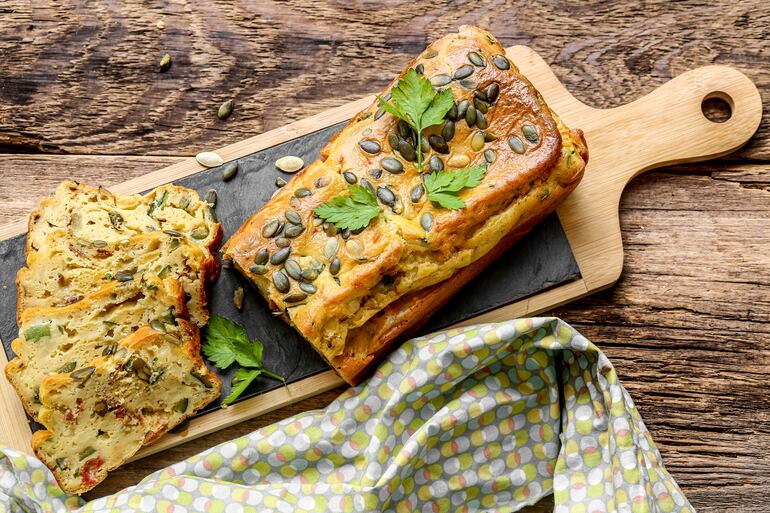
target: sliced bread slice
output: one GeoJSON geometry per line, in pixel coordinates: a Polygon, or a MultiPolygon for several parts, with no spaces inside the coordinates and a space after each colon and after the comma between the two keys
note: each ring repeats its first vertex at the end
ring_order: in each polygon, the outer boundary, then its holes
{"type": "Polygon", "coordinates": [[[161,279],[153,275],[145,275],[128,282],[112,282],[96,293],[68,306],[60,307],[28,308],[21,315],[19,337],[12,342],[12,349],[17,356],[6,365],[5,372],[8,380],[18,393],[26,410],[32,418],[37,418],[39,407],[39,387],[44,377],[51,373],[71,371],[100,356],[114,351],[115,344],[142,326],[152,325],[173,330],[179,318],[187,319],[184,293],[178,281],[172,278],[161,279]]]}
{"type": "Polygon", "coordinates": [[[63,490],[79,494],[91,489],[104,479],[109,472],[127,461],[144,445],[151,442],[218,397],[221,385],[215,374],[209,371],[199,354],[198,329],[193,324],[179,320],[180,329],[189,332],[184,342],[147,327],[141,328],[120,343],[114,354],[98,358],[71,373],[50,375],[43,380],[40,391],[41,402],[40,419],[47,429],[34,433],[32,444],[34,452],[53,472],[63,490]]]}
{"type": "Polygon", "coordinates": [[[31,214],[27,239],[27,256],[43,248],[48,234],[55,229],[66,229],[73,238],[97,243],[114,242],[145,232],[167,230],[189,235],[190,240],[213,252],[220,241],[222,234],[221,227],[217,222],[212,205],[200,199],[195,191],[179,186],[169,184],[157,188],[145,195],[114,195],[106,189],[72,181],[64,181],[57,188],[54,194],[41,200],[38,209],[31,214]]]}
{"type": "Polygon", "coordinates": [[[201,327],[208,322],[207,297],[207,284],[212,274],[216,272],[215,260],[208,251],[178,232],[156,231],[141,234],[113,242],[93,242],[69,237],[67,230],[57,229],[47,234],[39,250],[28,255],[27,267],[21,268],[17,275],[17,317],[21,321],[21,314],[27,308],[50,306],[57,307],[72,304],[97,291],[113,281],[126,281],[143,274],[153,274],[163,278],[172,277],[179,280],[187,296],[187,307],[192,321],[201,327]]]}

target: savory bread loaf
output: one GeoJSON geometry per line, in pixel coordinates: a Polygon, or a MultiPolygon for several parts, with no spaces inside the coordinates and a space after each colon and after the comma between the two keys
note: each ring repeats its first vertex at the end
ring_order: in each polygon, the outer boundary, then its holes
{"type": "Polygon", "coordinates": [[[45,245],[46,236],[52,231],[65,228],[72,238],[99,244],[114,242],[142,233],[163,230],[180,233],[210,251],[214,251],[221,239],[221,226],[217,223],[212,205],[200,200],[196,192],[187,188],[170,184],[159,187],[145,195],[114,195],[106,189],[72,181],[64,181],[58,187],[54,195],[41,200],[38,210],[31,214],[27,238],[27,252],[28,258],[45,245]]]}
{"type": "Polygon", "coordinates": [[[49,375],[43,381],[40,388],[41,407],[39,418],[47,430],[36,431],[31,442],[35,453],[53,472],[63,490],[72,493],[82,493],[92,488],[106,477],[107,473],[127,461],[144,445],[151,442],[219,396],[221,382],[208,369],[200,357],[198,331],[194,325],[179,320],[179,331],[187,331],[185,336],[171,335],[145,326],[118,344],[113,354],[97,358],[72,372],[49,375]]]}
{"type": "Polygon", "coordinates": [[[152,231],[112,242],[95,242],[69,237],[67,230],[59,229],[47,233],[39,249],[28,255],[27,266],[20,269],[17,275],[18,300],[17,314],[21,314],[26,308],[48,306],[64,306],[78,301],[115,281],[129,281],[144,274],[152,274],[162,278],[172,277],[178,279],[188,297],[187,306],[191,320],[199,326],[206,325],[208,318],[207,284],[216,270],[215,260],[207,249],[192,241],[190,237],[174,231],[152,231]]]}
{"type": "MultiPolygon", "coordinates": [[[[451,90],[454,103],[441,122],[416,133],[408,123],[385,111],[377,100],[356,116],[321,150],[321,158],[299,173],[227,241],[222,251],[267,299],[271,307],[296,328],[349,383],[358,383],[381,354],[428,319],[448,298],[552,210],[579,184],[588,157],[581,131],[568,129],[505,55],[503,47],[488,32],[464,25],[457,34],[448,35],[432,44],[407,67],[429,79],[434,91],[451,90]],[[335,225],[320,219],[314,209],[339,197],[350,197],[349,183],[363,186],[376,196],[380,211],[364,229],[339,231],[335,225]],[[457,193],[465,208],[447,208],[426,198],[426,175],[443,173],[449,180],[453,171],[483,164],[487,167],[480,182],[457,193]],[[419,171],[414,161],[421,135],[426,165],[419,171]]],[[[397,80],[381,96],[390,102],[397,80]]]]}
{"type": "Polygon", "coordinates": [[[17,356],[6,365],[5,372],[8,380],[15,389],[29,415],[37,419],[40,406],[39,397],[39,386],[46,375],[59,372],[70,372],[103,354],[112,352],[118,342],[141,327],[153,324],[174,331],[179,320],[187,318],[184,293],[179,282],[172,278],[161,279],[156,276],[148,274],[126,282],[112,282],[96,293],[70,305],[59,307],[40,307],[24,309],[20,321],[19,337],[12,342],[12,349],[17,356]]]}

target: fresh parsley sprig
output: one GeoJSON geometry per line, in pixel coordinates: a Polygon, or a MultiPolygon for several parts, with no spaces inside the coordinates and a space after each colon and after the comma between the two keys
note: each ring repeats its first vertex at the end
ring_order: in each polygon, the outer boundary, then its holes
{"type": "Polygon", "coordinates": [[[280,381],[285,382],[285,378],[262,368],[263,345],[257,340],[250,341],[246,330],[241,326],[222,316],[212,313],[204,332],[206,341],[202,347],[203,353],[218,369],[225,369],[236,362],[241,366],[236,372],[232,382],[230,394],[222,401],[222,405],[229,405],[239,397],[256,377],[263,374],[280,381]]]}
{"type": "Polygon", "coordinates": [[[452,171],[443,171],[431,173],[424,176],[424,183],[427,193],[427,198],[442,207],[449,209],[460,209],[465,208],[466,204],[459,196],[459,192],[463,189],[476,187],[480,184],[486,172],[487,167],[485,164],[472,167],[459,169],[452,171]]]}
{"type": "Polygon", "coordinates": [[[426,128],[444,122],[444,117],[454,104],[454,99],[451,89],[447,88],[437,93],[427,78],[410,68],[391,91],[391,103],[386,102],[382,97],[377,97],[381,107],[391,114],[408,123],[417,133],[417,168],[422,173],[422,148],[421,133],[426,128]]]}
{"type": "Polygon", "coordinates": [[[376,197],[365,187],[358,185],[349,185],[350,196],[338,196],[329,201],[318,206],[313,209],[314,213],[323,220],[332,223],[341,230],[359,230],[367,226],[381,212],[376,197]]]}

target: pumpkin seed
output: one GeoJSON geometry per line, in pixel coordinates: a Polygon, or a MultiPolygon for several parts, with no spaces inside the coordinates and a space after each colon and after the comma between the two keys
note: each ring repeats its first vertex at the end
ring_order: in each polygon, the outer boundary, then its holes
{"type": "Polygon", "coordinates": [[[496,160],[496,152],[493,150],[486,150],[484,153],[484,157],[487,163],[491,164],[492,163],[496,160]]]}
{"type": "Polygon", "coordinates": [[[420,223],[422,227],[425,231],[430,231],[432,227],[433,217],[431,213],[428,212],[423,214],[420,218],[420,223]]]}
{"type": "Polygon", "coordinates": [[[95,240],[91,242],[91,245],[96,248],[99,248],[104,247],[108,244],[105,241],[101,240],[95,240]]]}
{"type": "Polygon", "coordinates": [[[399,120],[397,127],[398,131],[398,135],[403,138],[407,138],[411,137],[411,128],[407,122],[403,120],[399,120]]]}
{"type": "Polygon", "coordinates": [[[328,260],[332,259],[337,252],[339,247],[339,240],[335,237],[333,238],[328,238],[324,246],[324,255],[328,260]]]}
{"type": "Polygon", "coordinates": [[[284,301],[288,303],[295,303],[303,301],[307,298],[307,294],[303,293],[293,293],[295,294],[291,294],[284,297],[284,301]]]}
{"type": "Polygon", "coordinates": [[[304,282],[299,284],[299,289],[308,294],[313,294],[317,292],[317,289],[313,284],[309,283],[304,283],[304,282]]]}
{"type": "Polygon", "coordinates": [[[374,117],[374,120],[377,120],[382,117],[385,113],[386,112],[385,109],[381,108],[377,110],[374,117]]]}
{"type": "Polygon", "coordinates": [[[96,449],[90,446],[82,450],[79,454],[79,458],[81,461],[96,453],[96,449]]]}
{"type": "Polygon", "coordinates": [[[448,75],[444,74],[433,76],[430,80],[431,85],[435,87],[440,87],[448,85],[452,81],[452,77],[448,75]]]}
{"type": "Polygon", "coordinates": [[[159,369],[161,370],[154,371],[151,373],[147,381],[151,385],[155,384],[163,375],[165,373],[165,369],[159,369]]]}
{"type": "Polygon", "coordinates": [[[284,231],[285,237],[289,238],[293,238],[298,236],[305,231],[305,227],[301,225],[290,224],[292,225],[288,225],[284,231]]]}
{"type": "Polygon", "coordinates": [[[215,207],[217,203],[218,198],[216,190],[212,189],[209,189],[204,196],[204,201],[207,202],[210,206],[215,207]]]}
{"type": "Polygon", "coordinates": [[[212,384],[208,379],[207,375],[196,370],[190,371],[190,375],[201,383],[205,388],[209,389],[214,388],[212,384]]]}
{"type": "Polygon", "coordinates": [[[369,139],[365,139],[360,141],[359,140],[359,145],[363,151],[370,154],[375,155],[381,152],[381,148],[380,144],[376,141],[369,139]]]}
{"type": "Polygon", "coordinates": [[[150,376],[152,372],[151,368],[144,359],[136,355],[132,355],[129,361],[129,364],[131,368],[137,376],[144,381],[149,381],[150,376]]]}
{"type": "Polygon", "coordinates": [[[108,411],[108,407],[106,402],[105,401],[100,399],[94,405],[94,411],[98,416],[103,417],[105,416],[108,411]]]}
{"type": "Polygon", "coordinates": [[[455,155],[450,158],[447,163],[450,167],[459,168],[467,167],[470,162],[470,158],[466,155],[461,154],[459,155],[455,155]]]}
{"type": "Polygon", "coordinates": [[[382,170],[378,168],[374,168],[369,170],[368,173],[372,178],[379,179],[382,175],[382,170]]]}
{"type": "Polygon", "coordinates": [[[497,134],[491,131],[487,131],[484,136],[485,142],[491,142],[497,140],[498,138],[497,134]]]}
{"type": "Polygon", "coordinates": [[[487,103],[477,98],[475,98],[473,102],[476,109],[478,111],[485,114],[488,112],[489,106],[487,103]]]}
{"type": "Polygon", "coordinates": [[[95,366],[87,366],[76,370],[69,375],[71,379],[81,382],[81,384],[88,380],[95,371],[95,366]]]}
{"type": "Polygon", "coordinates": [[[423,55],[423,57],[427,59],[431,59],[437,56],[438,54],[439,53],[435,50],[427,50],[423,55]]]}
{"type": "Polygon", "coordinates": [[[188,407],[189,401],[187,398],[183,398],[179,400],[173,405],[173,411],[174,411],[178,413],[184,413],[186,412],[188,407]]]}
{"type": "Polygon", "coordinates": [[[474,95],[475,99],[478,99],[483,101],[487,101],[488,99],[486,94],[483,90],[477,89],[474,91],[474,95]]]}
{"type": "Polygon", "coordinates": [[[455,134],[455,123],[451,120],[447,120],[442,127],[441,133],[441,137],[446,141],[451,141],[455,134]]]}
{"type": "Polygon", "coordinates": [[[272,279],[273,283],[277,290],[283,293],[287,292],[290,288],[290,283],[288,277],[283,270],[280,270],[272,273],[272,279]]]}
{"type": "Polygon", "coordinates": [[[386,171],[393,174],[400,174],[404,172],[404,168],[402,163],[398,159],[390,157],[385,157],[380,162],[381,167],[386,171]]]}
{"type": "Polygon", "coordinates": [[[399,139],[398,146],[398,150],[401,155],[405,160],[410,161],[417,161],[417,155],[415,149],[410,142],[404,139],[399,139]]]}
{"type": "Polygon", "coordinates": [[[194,239],[199,240],[205,239],[209,234],[209,228],[205,225],[200,225],[194,229],[191,233],[191,235],[194,239]]]}
{"type": "Polygon", "coordinates": [[[266,273],[267,269],[266,265],[262,264],[255,264],[250,267],[249,271],[255,274],[262,275],[266,273]]]}
{"type": "Polygon", "coordinates": [[[243,307],[244,297],[244,287],[239,287],[234,290],[233,297],[233,303],[236,309],[240,311],[243,307]]]}
{"type": "Polygon", "coordinates": [[[488,121],[486,116],[483,112],[476,110],[477,113],[476,126],[481,129],[485,129],[488,128],[488,121]]]}
{"type": "MultiPolygon", "coordinates": [[[[375,194],[375,190],[373,186],[367,179],[363,178],[362,178],[360,182],[360,185],[364,187],[368,190],[373,194],[375,194]]],[[[334,234],[336,234],[336,231],[334,231],[334,234]]],[[[336,230],[336,228],[333,229],[336,230]]]]}
{"type": "Polygon", "coordinates": [[[358,179],[356,175],[353,173],[349,171],[345,171],[344,173],[343,171],[343,176],[346,182],[350,184],[356,184],[358,179]]]}
{"type": "Polygon", "coordinates": [[[485,67],[485,62],[479,53],[472,51],[467,54],[467,57],[470,62],[476,66],[481,68],[485,67]]]}
{"type": "Polygon", "coordinates": [[[378,187],[376,194],[380,201],[385,204],[389,206],[393,205],[395,201],[395,195],[389,188],[385,187],[378,187]]]}
{"type": "Polygon", "coordinates": [[[282,229],[282,223],[277,219],[273,219],[266,224],[265,224],[262,230],[262,236],[265,238],[270,238],[274,236],[278,232],[281,227],[282,229]]]}
{"type": "Polygon", "coordinates": [[[223,169],[222,176],[223,181],[227,182],[233,178],[237,174],[239,167],[238,162],[231,162],[223,169]]]}
{"type": "Polygon", "coordinates": [[[291,247],[286,247],[281,249],[274,253],[270,259],[270,263],[274,265],[279,265],[285,262],[291,253],[291,247]]]}
{"type": "Polygon", "coordinates": [[[269,258],[269,250],[266,248],[261,248],[255,255],[254,259],[254,263],[258,265],[262,265],[266,264],[269,258]]]}
{"type": "Polygon", "coordinates": [[[234,105],[234,101],[231,99],[222,103],[219,108],[217,113],[217,117],[221,120],[227,119],[232,113],[234,105]]]}
{"type": "Polygon", "coordinates": [[[485,93],[487,97],[487,101],[494,103],[497,98],[499,94],[500,89],[498,83],[492,83],[487,86],[485,93]]]}
{"type": "Polygon", "coordinates": [[[166,329],[164,323],[157,319],[155,319],[150,322],[150,326],[156,331],[160,332],[161,333],[166,333],[166,329]]]}
{"type": "Polygon", "coordinates": [[[328,176],[325,175],[318,178],[315,183],[315,187],[318,189],[323,188],[330,184],[332,179],[328,176]]]}
{"type": "Polygon", "coordinates": [[[539,138],[538,133],[534,127],[530,125],[522,125],[522,132],[525,138],[530,142],[534,144],[538,144],[539,138]]]}
{"type": "Polygon", "coordinates": [[[121,215],[115,212],[110,212],[109,215],[110,221],[114,229],[120,229],[124,221],[121,215]]]}
{"type": "Polygon", "coordinates": [[[163,233],[172,237],[176,237],[180,238],[184,236],[183,235],[182,233],[175,230],[163,230],[163,233]]]}
{"type": "Polygon", "coordinates": [[[470,146],[473,151],[479,151],[483,148],[485,143],[484,138],[484,134],[481,130],[477,130],[473,135],[471,139],[470,146]]]}
{"type": "Polygon", "coordinates": [[[161,73],[167,72],[166,71],[170,68],[172,64],[172,60],[170,54],[166,53],[162,57],[159,64],[159,69],[161,73]]]}
{"type": "Polygon", "coordinates": [[[396,151],[398,147],[398,136],[394,131],[390,131],[388,134],[388,140],[390,147],[392,151],[396,151]]]}
{"type": "Polygon", "coordinates": [[[56,373],[69,373],[75,370],[78,364],[74,361],[70,361],[57,370],[56,373]]]}
{"type": "Polygon", "coordinates": [[[290,240],[287,238],[282,236],[275,239],[275,243],[277,247],[281,248],[285,248],[289,246],[290,246],[290,240]]]}
{"type": "Polygon", "coordinates": [[[497,55],[493,57],[492,63],[499,69],[502,70],[508,70],[510,67],[510,62],[505,56],[501,55],[497,55]]]}
{"type": "Polygon", "coordinates": [[[421,63],[414,68],[417,73],[420,74],[424,74],[424,65],[421,63]]]}
{"type": "Polygon", "coordinates": [[[298,225],[302,225],[302,220],[298,212],[294,211],[296,210],[287,210],[284,214],[287,221],[293,224],[298,225]]]}
{"type": "Polygon", "coordinates": [[[301,266],[293,259],[289,257],[284,264],[284,269],[286,273],[290,277],[295,280],[299,281],[302,270],[301,266]]]}
{"type": "Polygon", "coordinates": [[[345,248],[347,253],[351,258],[358,259],[363,255],[364,245],[361,241],[357,239],[353,239],[348,241],[345,248]]]}
{"type": "Polygon", "coordinates": [[[319,276],[320,272],[318,269],[308,267],[308,268],[302,270],[301,279],[305,282],[311,282],[315,280],[319,276]]]}
{"type": "Polygon", "coordinates": [[[304,167],[304,162],[301,158],[294,156],[285,156],[280,158],[275,161],[275,166],[280,170],[287,173],[293,173],[298,171],[304,167]]]}
{"type": "Polygon", "coordinates": [[[119,271],[114,274],[114,279],[118,281],[119,282],[127,282],[133,280],[134,277],[133,274],[127,271],[119,271]]]}
{"type": "Polygon", "coordinates": [[[470,65],[463,65],[454,72],[453,78],[456,80],[461,80],[466,78],[473,74],[474,70],[474,66],[470,65]]]}
{"type": "Polygon", "coordinates": [[[329,272],[334,276],[338,274],[341,268],[341,262],[339,258],[340,257],[335,257],[331,262],[329,268],[329,272]]]}
{"type": "Polygon", "coordinates": [[[214,152],[200,152],[195,157],[199,164],[207,168],[216,167],[222,165],[224,161],[221,156],[214,152]]]}
{"type": "Polygon", "coordinates": [[[391,91],[389,91],[384,95],[382,96],[383,100],[388,101],[391,99],[392,95],[391,91]]]}
{"type": "Polygon", "coordinates": [[[295,197],[299,198],[303,198],[311,195],[312,194],[309,188],[302,187],[295,190],[294,195],[295,197]]]}
{"type": "Polygon", "coordinates": [[[423,195],[425,191],[423,183],[418,183],[412,190],[410,194],[410,198],[413,203],[419,202],[423,195]]]}
{"type": "Polygon", "coordinates": [[[463,100],[458,104],[457,111],[457,119],[461,119],[465,118],[467,111],[467,110],[470,105],[470,101],[466,99],[467,100],[463,100]]]}
{"type": "Polygon", "coordinates": [[[288,183],[284,179],[280,177],[276,177],[275,182],[275,186],[279,188],[280,188],[286,185],[288,183]]]}
{"type": "Polygon", "coordinates": [[[107,346],[103,349],[103,350],[101,354],[103,356],[108,356],[114,354],[117,348],[117,344],[112,344],[107,346]]]}
{"type": "Polygon", "coordinates": [[[429,167],[432,172],[441,172],[444,168],[444,163],[442,159],[437,155],[435,155],[430,158],[429,163],[429,167]]]}
{"type": "Polygon", "coordinates": [[[429,135],[429,141],[430,147],[437,152],[443,154],[449,154],[449,148],[444,138],[438,135],[429,135]]]}
{"type": "Polygon", "coordinates": [[[469,90],[473,90],[477,87],[477,83],[474,81],[470,79],[463,79],[459,81],[459,85],[465,89],[469,90]]]}
{"type": "Polygon", "coordinates": [[[457,103],[453,103],[453,105],[447,113],[446,117],[449,119],[453,121],[457,121],[458,117],[458,108],[457,103]]]}
{"type": "Polygon", "coordinates": [[[519,154],[523,154],[525,151],[525,147],[523,143],[519,137],[513,135],[508,138],[508,143],[510,147],[515,153],[519,154]]]}
{"type": "Polygon", "coordinates": [[[476,123],[477,117],[477,112],[474,106],[469,105],[465,113],[465,119],[468,127],[472,127],[476,123]]]}

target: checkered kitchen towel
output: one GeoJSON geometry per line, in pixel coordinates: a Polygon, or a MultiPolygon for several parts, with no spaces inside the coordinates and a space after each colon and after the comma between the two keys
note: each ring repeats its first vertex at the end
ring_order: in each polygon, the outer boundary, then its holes
{"type": "Polygon", "coordinates": [[[390,356],[367,382],[346,392],[324,410],[303,413],[216,447],[146,477],[142,482],[119,493],[86,503],[78,497],[66,496],[57,486],[51,473],[37,460],[8,449],[0,451],[0,511],[193,512],[359,512],[364,511],[425,512],[515,511],[553,493],[556,513],[641,512],[694,512],[672,477],[665,470],[653,440],[608,359],[590,342],[558,318],[534,318],[454,329],[410,340],[390,356]]]}

